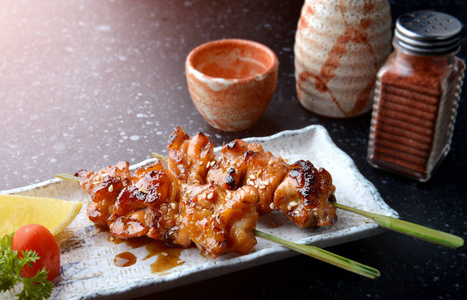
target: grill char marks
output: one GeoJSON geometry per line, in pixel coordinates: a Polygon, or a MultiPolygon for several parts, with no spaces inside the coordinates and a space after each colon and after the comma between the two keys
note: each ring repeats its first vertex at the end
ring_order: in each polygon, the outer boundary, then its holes
{"type": "Polygon", "coordinates": [[[324,169],[316,169],[311,162],[301,160],[291,165],[291,169],[274,193],[274,204],[275,208],[281,211],[300,228],[310,227],[333,226],[337,219],[336,208],[329,202],[335,200],[334,192],[335,188],[332,183],[331,175],[324,169]]]}

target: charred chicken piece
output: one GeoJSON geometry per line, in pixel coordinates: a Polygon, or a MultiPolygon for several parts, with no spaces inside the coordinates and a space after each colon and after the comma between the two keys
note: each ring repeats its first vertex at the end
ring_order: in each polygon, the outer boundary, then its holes
{"type": "Polygon", "coordinates": [[[335,189],[332,183],[331,175],[324,169],[316,169],[311,162],[301,160],[291,165],[291,168],[286,177],[278,187],[274,194],[274,205],[276,209],[281,211],[300,228],[310,227],[333,226],[337,219],[336,209],[330,202],[330,200],[335,201],[334,193],[335,189]]]}
{"type": "Polygon", "coordinates": [[[256,211],[256,207],[259,197],[256,189],[249,187],[242,187],[234,191],[229,191],[213,184],[201,186],[186,186],[184,194],[180,203],[182,220],[181,224],[183,224],[179,232],[179,237],[187,237],[194,242],[204,255],[210,258],[215,258],[224,253],[233,252],[244,254],[248,254],[256,244],[256,238],[253,230],[257,224],[258,214],[256,211]]]}
{"type": "MultiPolygon", "coordinates": [[[[177,225],[177,220],[180,219],[179,214],[179,196],[180,190],[178,180],[167,170],[153,170],[159,168],[155,165],[145,169],[146,173],[136,181],[134,185],[124,188],[118,197],[109,220],[109,228],[112,235],[122,238],[128,238],[146,235],[151,238],[162,241],[171,242],[174,238],[174,229],[177,225]]],[[[137,175],[141,176],[143,174],[140,169],[137,175]]]]}
{"type": "Polygon", "coordinates": [[[90,220],[96,224],[102,226],[107,226],[107,220],[112,213],[114,204],[121,190],[131,184],[131,179],[128,162],[121,161],[114,166],[107,167],[97,172],[82,170],[74,175],[80,177],[80,185],[91,197],[92,201],[87,209],[87,213],[90,220]]]}
{"type": "Polygon", "coordinates": [[[237,140],[222,146],[220,156],[217,163],[208,172],[206,181],[215,183],[228,189],[233,190],[246,185],[257,188],[260,198],[257,209],[260,214],[270,213],[272,209],[271,205],[273,200],[273,195],[275,190],[289,170],[288,164],[280,157],[275,156],[269,152],[264,151],[261,145],[254,143],[248,143],[242,140],[237,140]]]}
{"type": "Polygon", "coordinates": [[[188,136],[179,126],[174,133],[170,136],[171,141],[168,147],[168,154],[169,158],[168,165],[168,169],[176,175],[178,179],[190,184],[204,184],[208,170],[215,157],[212,142],[204,134],[200,133],[197,135],[190,138],[188,136]]]}
{"type": "Polygon", "coordinates": [[[239,139],[232,142],[221,147],[221,152],[217,162],[214,162],[212,167],[208,171],[206,179],[207,182],[212,182],[228,190],[235,190],[242,186],[247,170],[247,165],[248,159],[244,157],[247,151],[254,146],[246,143],[238,143],[239,139]]]}

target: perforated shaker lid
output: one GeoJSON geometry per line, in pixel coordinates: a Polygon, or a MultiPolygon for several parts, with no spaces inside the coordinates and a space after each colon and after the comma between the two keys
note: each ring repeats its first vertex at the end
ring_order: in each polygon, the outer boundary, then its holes
{"type": "Polygon", "coordinates": [[[402,15],[397,19],[394,39],[396,44],[400,47],[412,53],[422,55],[442,55],[454,52],[458,50],[460,43],[460,39],[462,28],[462,23],[456,18],[444,13],[427,10],[423,10],[402,15]]]}

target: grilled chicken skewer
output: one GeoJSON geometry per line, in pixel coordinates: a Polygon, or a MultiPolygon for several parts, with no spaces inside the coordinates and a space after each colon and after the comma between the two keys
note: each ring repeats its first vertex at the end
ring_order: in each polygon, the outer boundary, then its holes
{"type": "MultiPolygon", "coordinates": [[[[335,209],[327,200],[335,200],[333,195],[334,189],[330,175],[324,170],[316,170],[310,162],[302,162],[295,166],[289,166],[282,159],[264,151],[259,145],[237,140],[227,146],[221,157],[223,163],[215,162],[212,143],[202,133],[190,139],[179,127],[173,134],[168,148],[172,158],[168,159],[169,170],[165,170],[160,163],[138,169],[130,176],[128,163],[122,162],[113,167],[108,167],[98,172],[80,171],[71,180],[80,179],[80,184],[91,196],[93,201],[88,208],[88,214],[93,222],[102,225],[107,223],[113,235],[124,238],[146,235],[152,238],[178,245],[187,246],[193,242],[200,248],[207,257],[215,258],[223,253],[232,252],[243,254],[249,253],[256,243],[255,234],[295,250],[359,274],[372,278],[379,278],[379,272],[375,269],[338,256],[318,248],[284,241],[255,229],[258,215],[268,213],[274,209],[281,210],[300,227],[316,227],[326,225],[332,226],[336,220],[335,209]],[[323,200],[332,214],[323,221],[317,220],[324,214],[315,208],[320,205],[323,200]],[[299,190],[289,194],[289,199],[280,194],[277,198],[273,197],[278,185],[284,182],[280,190],[283,194],[292,189],[299,190]],[[304,209],[312,204],[311,212],[304,209]],[[325,194],[322,198],[317,197],[318,193],[325,194]],[[229,171],[226,176],[221,173],[225,170],[229,171]],[[311,214],[311,219],[303,214],[311,214]]],[[[70,176],[56,176],[70,180],[70,176]]]]}
{"type": "MultiPolygon", "coordinates": [[[[303,245],[288,241],[255,229],[253,229],[253,233],[257,236],[271,241],[286,247],[292,250],[306,255],[330,264],[352,272],[372,279],[376,279],[380,277],[380,272],[376,269],[360,263],[335,254],[311,245],[303,245]]],[[[57,174],[56,177],[73,182],[79,183],[82,179],[79,177],[63,173],[61,174],[57,174]]],[[[237,253],[239,249],[235,249],[237,253]]]]}
{"type": "Polygon", "coordinates": [[[88,215],[93,222],[103,226],[107,223],[113,235],[125,238],[144,235],[178,245],[187,246],[193,241],[208,257],[214,258],[223,253],[228,252],[248,253],[256,243],[253,231],[259,214],[266,214],[273,210],[280,210],[300,227],[317,227],[325,225],[332,226],[337,218],[334,207],[339,207],[335,200],[331,175],[324,169],[317,170],[309,161],[299,161],[289,166],[283,159],[263,150],[261,146],[255,143],[249,144],[241,140],[236,140],[222,147],[220,157],[216,159],[211,141],[202,133],[190,138],[179,126],[171,137],[171,141],[168,147],[168,170],[163,169],[161,164],[139,169],[133,174],[134,180],[129,174],[128,163],[123,162],[100,171],[94,178],[90,178],[90,171],[81,171],[77,175],[87,180],[80,184],[93,196],[93,201],[88,208],[88,215]],[[98,186],[103,180],[103,188],[98,186]]]}

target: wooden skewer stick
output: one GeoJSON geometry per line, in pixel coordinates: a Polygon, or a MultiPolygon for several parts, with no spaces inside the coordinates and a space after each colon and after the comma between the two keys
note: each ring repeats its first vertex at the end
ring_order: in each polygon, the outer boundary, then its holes
{"type": "Polygon", "coordinates": [[[56,174],[55,177],[58,178],[68,181],[72,182],[79,183],[80,179],[79,177],[72,175],[64,173],[59,173],[61,174],[56,174]]]}
{"type": "Polygon", "coordinates": [[[256,236],[277,243],[290,249],[314,258],[333,265],[341,268],[355,273],[372,279],[376,279],[380,277],[380,272],[374,268],[349,259],[338,255],[323,249],[316,247],[316,246],[300,244],[288,241],[280,238],[255,229],[254,231],[256,236]]]}
{"type": "MultiPolygon", "coordinates": [[[[380,277],[380,272],[376,269],[371,267],[338,255],[314,246],[300,244],[285,240],[277,237],[255,229],[254,231],[255,235],[261,238],[266,239],[303,254],[352,272],[372,279],[376,279],[380,277]]],[[[66,173],[62,173],[55,175],[55,177],[72,182],[79,183],[80,178],[66,173]]]]}
{"type": "Polygon", "coordinates": [[[151,155],[151,157],[159,159],[161,161],[168,162],[168,156],[163,155],[155,152],[154,151],[151,155]]]}
{"type": "Polygon", "coordinates": [[[352,212],[364,216],[373,220],[382,227],[433,243],[455,249],[462,247],[464,245],[464,241],[461,237],[433,229],[427,227],[391,217],[370,212],[347,206],[336,202],[331,203],[337,208],[352,212]]]}

